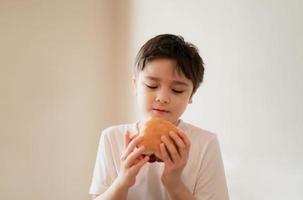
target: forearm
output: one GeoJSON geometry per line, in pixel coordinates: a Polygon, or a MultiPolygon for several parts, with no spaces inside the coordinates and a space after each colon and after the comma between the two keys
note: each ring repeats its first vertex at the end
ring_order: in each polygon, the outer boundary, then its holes
{"type": "Polygon", "coordinates": [[[126,200],[128,192],[128,188],[121,185],[116,181],[114,181],[112,185],[103,193],[96,198],[94,199],[97,200],[126,200]]]}
{"type": "Polygon", "coordinates": [[[177,186],[173,188],[169,189],[168,188],[168,193],[169,193],[172,200],[185,200],[183,199],[190,200],[195,200],[195,197],[193,195],[183,183],[181,183],[177,186]]]}

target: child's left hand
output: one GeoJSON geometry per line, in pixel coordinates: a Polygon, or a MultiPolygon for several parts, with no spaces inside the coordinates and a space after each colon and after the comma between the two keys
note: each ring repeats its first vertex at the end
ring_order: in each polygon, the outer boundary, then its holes
{"type": "Polygon", "coordinates": [[[177,188],[178,186],[183,184],[181,180],[181,175],[183,170],[186,165],[188,158],[190,147],[190,141],[186,134],[180,130],[176,133],[178,134],[171,133],[170,132],[169,137],[163,137],[161,138],[162,142],[160,146],[161,154],[162,159],[165,165],[165,167],[162,175],[161,180],[165,187],[169,190],[173,190],[177,188]]]}

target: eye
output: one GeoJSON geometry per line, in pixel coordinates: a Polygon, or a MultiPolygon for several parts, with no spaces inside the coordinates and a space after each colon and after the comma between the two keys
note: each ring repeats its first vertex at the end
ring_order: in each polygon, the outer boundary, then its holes
{"type": "Polygon", "coordinates": [[[172,89],[173,92],[177,94],[180,94],[184,92],[185,91],[183,91],[172,89]]]}
{"type": "Polygon", "coordinates": [[[146,84],[144,85],[150,89],[156,89],[157,87],[158,86],[154,86],[146,84]]]}

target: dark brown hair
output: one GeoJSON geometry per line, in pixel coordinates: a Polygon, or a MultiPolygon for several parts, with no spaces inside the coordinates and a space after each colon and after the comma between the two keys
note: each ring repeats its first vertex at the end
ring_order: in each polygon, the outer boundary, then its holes
{"type": "Polygon", "coordinates": [[[175,35],[169,34],[162,34],[152,38],[145,43],[141,48],[136,57],[135,70],[136,76],[139,72],[143,71],[147,63],[153,60],[162,58],[166,58],[176,60],[177,64],[177,70],[180,74],[181,71],[185,76],[187,78],[192,81],[193,85],[193,90],[192,94],[194,94],[202,82],[204,73],[204,65],[203,61],[198,52],[198,49],[192,44],[184,41],[183,37],[175,35]]]}

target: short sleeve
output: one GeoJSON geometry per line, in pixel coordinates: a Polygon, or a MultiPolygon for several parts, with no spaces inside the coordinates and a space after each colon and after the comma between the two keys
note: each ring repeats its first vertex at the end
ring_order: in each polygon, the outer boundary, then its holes
{"type": "Polygon", "coordinates": [[[101,135],[98,148],[96,160],[91,184],[89,191],[89,194],[101,194],[107,190],[110,186],[116,177],[117,176],[117,172],[115,170],[112,152],[111,145],[106,131],[103,131],[101,135]]]}
{"type": "Polygon", "coordinates": [[[203,158],[202,165],[199,170],[197,182],[195,186],[194,192],[194,196],[199,200],[227,200],[229,199],[223,164],[220,149],[218,140],[215,135],[209,142],[206,147],[203,158]]]}

